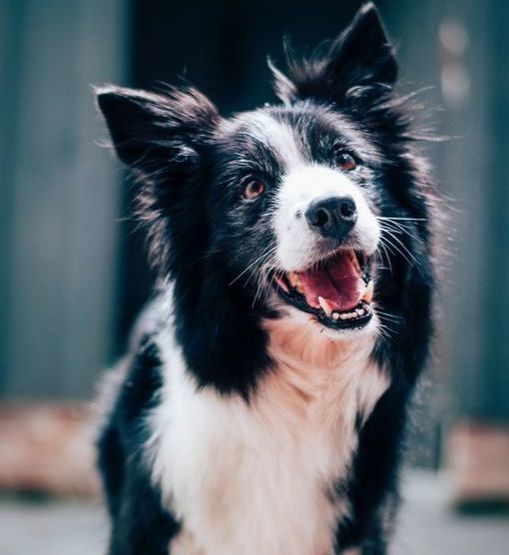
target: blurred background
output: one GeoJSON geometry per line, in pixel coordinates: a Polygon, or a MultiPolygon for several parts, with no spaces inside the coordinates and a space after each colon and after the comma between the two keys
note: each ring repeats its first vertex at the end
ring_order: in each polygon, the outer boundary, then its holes
{"type": "MultiPolygon", "coordinates": [[[[93,428],[89,404],[101,372],[121,354],[132,319],[149,295],[153,277],[146,264],[143,240],[128,215],[134,193],[109,151],[99,146],[107,135],[95,108],[91,85],[108,83],[147,88],[184,76],[214,100],[224,115],[273,100],[265,58],[268,53],[282,66],[282,37],[289,36],[296,49],[309,51],[324,39],[335,37],[360,6],[360,0],[260,0],[256,2],[189,0],[0,0],[0,554],[17,555],[36,547],[39,554],[102,553],[107,527],[98,499],[97,480],[93,470],[93,428]]],[[[441,145],[422,145],[433,162],[447,218],[445,225],[444,285],[439,304],[441,327],[433,360],[417,393],[408,444],[408,463],[404,475],[404,505],[394,554],[506,554],[509,537],[509,247],[509,5],[505,0],[378,0],[378,4],[399,53],[403,92],[431,86],[419,96],[437,133],[452,137],[441,145]]]]}

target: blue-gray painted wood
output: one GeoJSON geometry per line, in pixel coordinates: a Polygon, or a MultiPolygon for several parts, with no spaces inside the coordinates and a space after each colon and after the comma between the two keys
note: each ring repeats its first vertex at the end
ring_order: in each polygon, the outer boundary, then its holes
{"type": "Polygon", "coordinates": [[[464,27],[469,40],[461,60],[469,82],[469,91],[463,102],[450,106],[446,113],[449,133],[459,137],[448,144],[444,152],[444,174],[452,199],[449,203],[453,207],[447,227],[454,239],[452,271],[449,275],[450,297],[445,305],[451,369],[450,390],[451,409],[456,416],[489,421],[509,422],[509,322],[505,316],[509,308],[509,186],[508,150],[509,146],[509,59],[507,55],[507,30],[509,23],[509,5],[505,2],[485,2],[448,0],[445,16],[464,27]]]}
{"type": "Polygon", "coordinates": [[[125,31],[126,3],[122,0],[104,0],[97,2],[54,0],[40,2],[13,0],[2,3],[0,14],[8,48],[1,52],[2,69],[0,90],[7,100],[1,103],[8,122],[0,126],[3,165],[1,170],[2,210],[8,216],[1,224],[9,243],[2,247],[1,288],[8,301],[1,309],[2,342],[0,348],[3,394],[9,397],[68,397],[89,395],[95,374],[106,364],[110,347],[118,197],[118,177],[109,153],[98,148],[96,142],[104,133],[94,107],[91,83],[122,81],[125,64],[125,31]]]}

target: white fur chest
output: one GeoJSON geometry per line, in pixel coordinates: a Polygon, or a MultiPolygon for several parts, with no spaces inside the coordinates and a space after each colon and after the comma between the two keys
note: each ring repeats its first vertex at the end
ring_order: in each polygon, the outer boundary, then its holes
{"type": "Polygon", "coordinates": [[[356,445],[355,421],[359,412],[367,416],[388,385],[388,379],[368,358],[373,341],[364,339],[348,349],[328,339],[299,335],[300,324],[276,327],[270,324],[271,352],[277,366],[263,380],[249,405],[239,397],[222,398],[211,390],[197,391],[170,333],[161,334],[160,340],[165,368],[165,383],[160,405],[155,409],[150,420],[153,479],[160,485],[165,502],[183,523],[183,530],[171,544],[171,555],[330,555],[333,551],[333,532],[339,518],[348,511],[345,501],[331,494],[335,483],[345,477],[356,445]]]}

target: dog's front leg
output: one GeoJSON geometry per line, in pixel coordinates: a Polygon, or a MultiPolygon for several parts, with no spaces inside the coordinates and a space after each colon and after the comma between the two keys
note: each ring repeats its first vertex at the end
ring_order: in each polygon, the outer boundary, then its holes
{"type": "Polygon", "coordinates": [[[139,477],[128,476],[124,485],[121,501],[116,514],[113,518],[113,523],[108,555],[170,555],[170,543],[172,538],[178,534],[180,527],[174,518],[161,507],[158,493],[147,480],[139,477]]]}

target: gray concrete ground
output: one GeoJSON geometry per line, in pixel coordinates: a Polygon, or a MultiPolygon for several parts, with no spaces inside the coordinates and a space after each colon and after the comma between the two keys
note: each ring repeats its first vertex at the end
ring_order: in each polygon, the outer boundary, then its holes
{"type": "MultiPolygon", "coordinates": [[[[405,505],[402,507],[396,540],[391,555],[504,555],[509,553],[509,519],[502,517],[460,517],[449,511],[447,505],[447,490],[443,481],[429,474],[412,473],[405,481],[404,488],[405,505]]],[[[33,553],[40,555],[103,555],[107,528],[103,512],[98,504],[78,502],[24,503],[5,499],[0,501],[0,555],[27,555],[33,553]]]]}

